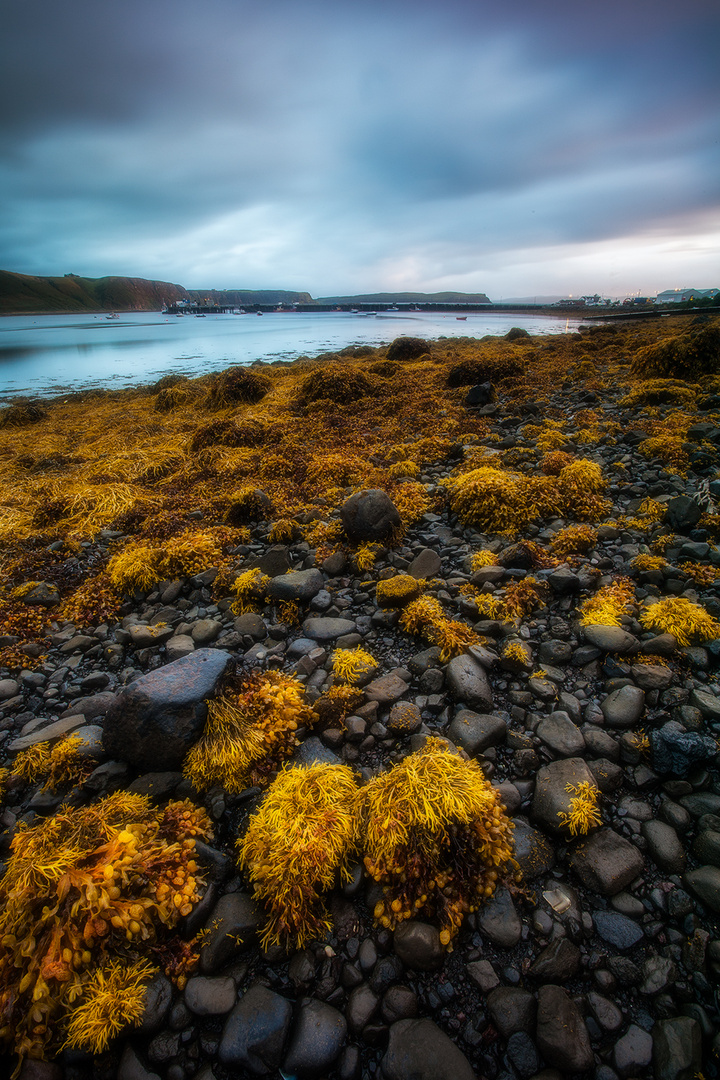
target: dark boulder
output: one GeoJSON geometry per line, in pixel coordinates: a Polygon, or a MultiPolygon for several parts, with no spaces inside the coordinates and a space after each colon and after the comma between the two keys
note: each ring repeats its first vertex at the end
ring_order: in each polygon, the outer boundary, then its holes
{"type": "Polygon", "coordinates": [[[144,771],[159,771],[179,769],[187,752],[201,735],[207,714],[205,699],[211,696],[231,660],[230,655],[221,650],[201,649],[137,679],[119,694],[108,710],[104,724],[103,747],[109,757],[126,762],[144,771]]]}
{"type": "Polygon", "coordinates": [[[353,541],[380,541],[388,537],[394,529],[399,528],[401,524],[400,514],[387,493],[380,489],[365,489],[352,495],[343,505],[341,509],[342,524],[349,539],[353,541]]]}

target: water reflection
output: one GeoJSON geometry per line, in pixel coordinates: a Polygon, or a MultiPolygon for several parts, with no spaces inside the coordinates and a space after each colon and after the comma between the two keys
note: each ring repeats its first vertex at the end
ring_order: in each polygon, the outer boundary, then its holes
{"type": "Polygon", "coordinates": [[[355,344],[382,345],[403,334],[433,339],[438,337],[503,335],[513,326],[521,326],[533,334],[561,333],[576,328],[578,320],[568,322],[565,317],[495,313],[470,314],[460,321],[454,313],[397,312],[368,317],[346,312],[300,313],[268,313],[261,319],[247,315],[215,315],[200,319],[185,317],[180,319],[144,312],[109,321],[102,315],[89,320],[87,315],[16,316],[0,318],[0,397],[9,398],[19,394],[56,395],[72,390],[152,382],[169,372],[195,376],[236,364],[248,364],[257,359],[290,361],[301,355],[313,355],[355,344]]]}

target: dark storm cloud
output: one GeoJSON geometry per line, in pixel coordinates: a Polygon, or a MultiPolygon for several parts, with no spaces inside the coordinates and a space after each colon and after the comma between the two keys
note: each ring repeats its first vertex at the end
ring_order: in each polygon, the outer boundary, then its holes
{"type": "Polygon", "coordinates": [[[471,3],[295,4],[250,5],[239,0],[108,2],[26,0],[3,11],[2,63],[0,265],[28,272],[134,273],[174,278],[190,285],[292,285],[318,292],[383,286],[377,275],[419,286],[497,264],[506,252],[631,237],[682,219],[688,230],[707,229],[707,213],[718,207],[718,15],[715,3],[693,0],[680,11],[666,0],[605,5],[602,9],[567,3],[471,3]]]}

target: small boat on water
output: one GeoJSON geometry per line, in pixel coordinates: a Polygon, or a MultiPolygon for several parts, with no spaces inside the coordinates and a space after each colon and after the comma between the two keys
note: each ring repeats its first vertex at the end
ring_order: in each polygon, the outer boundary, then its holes
{"type": "Polygon", "coordinates": [[[457,316],[456,319],[458,321],[465,321],[467,320],[467,316],[457,316]]]}
{"type": "Polygon", "coordinates": [[[262,316],[263,314],[263,312],[258,310],[256,314],[259,316],[262,316]]]}
{"type": "Polygon", "coordinates": [[[118,320],[120,316],[119,315],[118,313],[112,313],[106,315],[106,319],[109,320],[118,320]]]}

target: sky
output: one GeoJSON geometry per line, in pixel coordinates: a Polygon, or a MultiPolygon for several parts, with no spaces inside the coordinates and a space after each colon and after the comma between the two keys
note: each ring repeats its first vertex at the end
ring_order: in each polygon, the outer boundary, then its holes
{"type": "Polygon", "coordinates": [[[120,0],[0,0],[0,268],[28,274],[124,275],[168,280],[193,288],[286,288],[321,296],[395,290],[485,292],[491,299],[552,294],[652,295],[668,287],[720,287],[720,4],[715,0],[610,0],[602,4],[560,0],[366,0],[362,4],[345,0],[120,0]]]}

